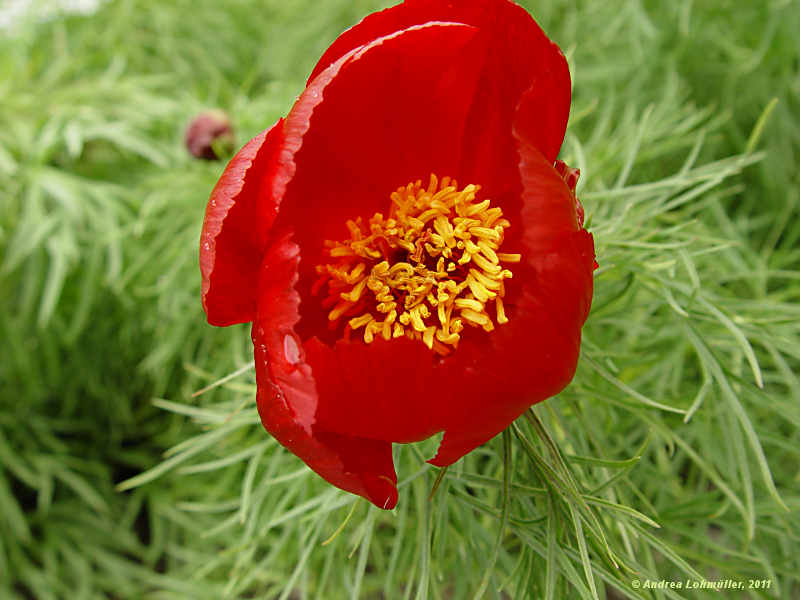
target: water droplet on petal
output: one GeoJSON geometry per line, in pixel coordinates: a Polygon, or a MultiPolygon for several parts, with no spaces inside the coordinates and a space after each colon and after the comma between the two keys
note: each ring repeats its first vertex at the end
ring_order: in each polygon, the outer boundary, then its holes
{"type": "Polygon", "coordinates": [[[300,351],[297,342],[292,334],[286,334],[283,341],[284,351],[284,355],[287,362],[293,365],[300,362],[300,351]]]}

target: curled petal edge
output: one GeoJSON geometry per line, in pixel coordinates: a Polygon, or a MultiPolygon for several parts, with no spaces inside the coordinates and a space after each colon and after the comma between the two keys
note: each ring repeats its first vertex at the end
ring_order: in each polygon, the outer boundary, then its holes
{"type": "Polygon", "coordinates": [[[277,213],[277,196],[269,192],[280,187],[272,181],[278,174],[278,157],[283,144],[283,119],[279,119],[274,125],[251,140],[231,159],[211,194],[206,210],[200,241],[199,263],[202,277],[202,304],[211,325],[224,326],[251,321],[255,318],[258,274],[269,231],[277,213]]]}
{"type": "MultiPolygon", "coordinates": [[[[559,161],[554,165],[529,141],[531,133],[537,131],[521,119],[514,131],[518,146],[520,175],[523,183],[523,205],[521,217],[528,224],[522,242],[531,258],[524,288],[517,291],[522,295],[516,309],[528,312],[517,316],[517,320],[524,318],[530,329],[536,331],[536,347],[528,349],[527,356],[542,364],[550,364],[551,368],[541,368],[535,384],[517,392],[518,401],[509,403],[483,402],[465,409],[470,418],[483,424],[479,432],[468,421],[454,422],[447,427],[436,455],[427,462],[440,467],[450,465],[475,448],[493,438],[532,405],[558,393],[572,380],[577,367],[582,327],[589,313],[593,291],[593,271],[597,266],[592,235],[583,228],[583,210],[574,193],[579,171],[559,161]]],[[[511,339],[513,331],[499,329],[494,334],[498,339],[508,335],[511,339]]],[[[488,369],[499,371],[506,360],[496,366],[486,365],[488,369]]],[[[518,360],[515,369],[525,369],[524,360],[518,360]]],[[[512,347],[517,347],[512,339],[500,341],[512,347]]]]}
{"type": "Polygon", "coordinates": [[[306,363],[301,343],[295,337],[293,326],[298,317],[299,296],[294,289],[299,259],[299,248],[290,240],[290,234],[273,239],[265,255],[259,288],[259,310],[252,329],[257,381],[257,404],[262,423],[267,431],[323,478],[337,487],[364,497],[380,508],[393,509],[397,502],[396,475],[393,464],[391,443],[318,430],[314,427],[317,396],[315,382],[306,363]]]}

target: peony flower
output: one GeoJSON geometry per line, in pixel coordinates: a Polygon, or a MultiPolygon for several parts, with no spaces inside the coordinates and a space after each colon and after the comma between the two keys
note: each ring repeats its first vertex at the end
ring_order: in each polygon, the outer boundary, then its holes
{"type": "Polygon", "coordinates": [[[591,305],[594,252],[592,236],[582,228],[583,211],[574,194],[578,172],[556,161],[568,118],[571,91],[568,66],[562,53],[522,8],[506,0],[407,0],[404,4],[370,15],[340,36],[323,55],[289,114],[245,145],[228,165],[210,197],[201,239],[202,302],[211,325],[252,322],[260,417],[267,431],[326,480],[389,510],[398,502],[391,444],[414,442],[445,432],[432,465],[447,466],[500,432],[530,406],[561,391],[573,377],[579,352],[580,331],[591,305]]]}

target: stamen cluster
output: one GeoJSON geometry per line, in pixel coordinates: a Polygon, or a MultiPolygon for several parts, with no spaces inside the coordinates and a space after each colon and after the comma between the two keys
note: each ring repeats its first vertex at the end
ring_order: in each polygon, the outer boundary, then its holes
{"type": "Polygon", "coordinates": [[[492,332],[495,326],[489,311],[491,303],[497,325],[508,323],[503,304],[505,293],[504,280],[512,277],[512,272],[500,264],[520,262],[521,255],[497,252],[504,241],[505,229],[510,226],[499,207],[491,207],[490,200],[475,201],[479,186],[470,184],[458,191],[457,181],[432,175],[426,189],[419,180],[392,193],[388,217],[378,212],[365,223],[362,218],[346,221],[351,238],[342,242],[325,241],[330,263],[315,267],[320,277],[314,287],[315,294],[327,283],[328,293],[322,305],[331,309],[327,317],[334,328],[341,319],[348,318],[344,334],[363,328],[363,340],[370,344],[378,335],[387,340],[403,336],[420,340],[437,353],[445,355],[457,347],[464,327],[468,325],[492,332]]]}

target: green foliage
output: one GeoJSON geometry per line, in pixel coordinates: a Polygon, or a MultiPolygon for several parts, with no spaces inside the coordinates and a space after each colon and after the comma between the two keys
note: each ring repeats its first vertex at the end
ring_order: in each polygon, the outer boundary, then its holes
{"type": "Polygon", "coordinates": [[[583,170],[579,190],[599,252],[595,297],[576,380],[558,397],[536,407],[504,434],[443,472],[426,465],[437,440],[395,448],[401,500],[392,514],[377,510],[323,482],[264,432],[257,416],[247,327],[213,330],[201,315],[196,252],[204,204],[223,165],[192,160],[182,146],[183,127],[201,109],[219,106],[232,115],[240,144],[287,112],[317,57],[340,31],[386,2],[363,0],[231,2],[121,0],[104,4],[93,17],[64,17],[0,33],[0,336],[5,341],[0,368],[0,596],[12,598],[639,598],[705,598],[704,591],[634,589],[633,580],[769,579],[771,589],[737,591],[744,597],[794,598],[800,591],[797,545],[800,540],[800,379],[800,223],[797,219],[800,81],[797,59],[800,12],[791,2],[773,0],[747,8],[732,2],[525,2],[526,6],[567,53],[573,71],[574,105],[562,158],[583,170]]]}

